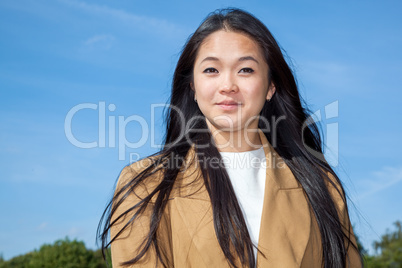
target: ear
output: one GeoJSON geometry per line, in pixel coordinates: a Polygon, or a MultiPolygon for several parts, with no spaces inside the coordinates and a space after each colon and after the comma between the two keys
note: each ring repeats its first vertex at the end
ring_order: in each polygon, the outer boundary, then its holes
{"type": "Polygon", "coordinates": [[[269,87],[268,92],[266,98],[268,101],[272,98],[276,90],[275,86],[272,82],[269,87]]]}
{"type": "Polygon", "coordinates": [[[194,88],[193,82],[190,82],[190,87],[194,94],[194,101],[196,101],[196,92],[194,88]]]}
{"type": "Polygon", "coordinates": [[[193,82],[190,82],[190,87],[194,94],[194,101],[197,102],[196,94],[193,84],[193,82]]]}

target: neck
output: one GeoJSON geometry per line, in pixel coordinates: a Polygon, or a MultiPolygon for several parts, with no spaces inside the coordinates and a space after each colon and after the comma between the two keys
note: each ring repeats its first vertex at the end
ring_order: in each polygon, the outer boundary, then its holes
{"type": "Polygon", "coordinates": [[[244,128],[238,130],[224,131],[216,128],[211,124],[207,123],[210,130],[216,146],[220,152],[242,152],[249,151],[257,149],[261,147],[262,143],[260,139],[258,131],[258,127],[244,129],[244,128]]]}

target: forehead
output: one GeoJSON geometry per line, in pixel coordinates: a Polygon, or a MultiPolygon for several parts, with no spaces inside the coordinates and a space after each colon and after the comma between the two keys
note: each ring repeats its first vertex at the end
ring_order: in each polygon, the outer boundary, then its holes
{"type": "Polygon", "coordinates": [[[205,38],[201,45],[197,54],[197,58],[205,56],[226,57],[237,57],[242,56],[249,55],[263,59],[263,55],[262,50],[258,43],[248,35],[244,33],[229,31],[220,30],[211,34],[205,38]]]}

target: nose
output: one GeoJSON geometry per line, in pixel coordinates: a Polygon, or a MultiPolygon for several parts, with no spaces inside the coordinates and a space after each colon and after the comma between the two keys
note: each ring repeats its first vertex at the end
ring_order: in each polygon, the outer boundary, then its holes
{"type": "Polygon", "coordinates": [[[234,93],[238,91],[239,89],[237,84],[235,80],[232,76],[232,75],[228,73],[228,74],[222,76],[222,79],[221,84],[219,90],[219,92],[223,94],[228,93],[234,93]]]}

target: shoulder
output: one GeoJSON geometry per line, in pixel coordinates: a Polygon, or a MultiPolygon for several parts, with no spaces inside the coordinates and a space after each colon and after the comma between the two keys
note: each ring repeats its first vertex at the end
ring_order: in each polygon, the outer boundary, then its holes
{"type": "Polygon", "coordinates": [[[339,217],[340,223],[341,223],[345,233],[350,233],[352,228],[350,221],[347,197],[341,182],[339,178],[331,172],[327,172],[328,179],[326,181],[327,187],[333,201],[339,217]]]}
{"type": "Polygon", "coordinates": [[[114,195],[110,218],[110,231],[112,259],[113,267],[123,267],[122,263],[131,260],[137,256],[142,256],[138,264],[140,267],[147,267],[157,262],[156,254],[152,246],[145,254],[141,255],[141,251],[148,248],[147,243],[149,242],[150,226],[154,211],[154,202],[148,199],[151,193],[158,183],[155,182],[161,180],[159,173],[154,171],[158,169],[156,158],[148,157],[126,166],[122,170],[119,177],[114,195]],[[145,172],[151,174],[142,176],[145,172]]]}
{"type": "Polygon", "coordinates": [[[124,167],[120,173],[117,181],[116,190],[117,191],[123,188],[128,185],[132,185],[133,186],[138,183],[138,186],[145,183],[149,186],[152,186],[148,184],[155,184],[161,181],[163,169],[161,168],[160,157],[161,156],[158,155],[154,156],[149,156],[136,162],[130,164],[124,167]],[[144,180],[139,178],[144,174],[144,180]]]}
{"type": "MultiPolygon", "coordinates": [[[[190,149],[174,179],[169,177],[176,172],[170,173],[172,165],[178,164],[176,162],[162,157],[162,154],[155,155],[147,157],[124,167],[121,172],[116,185],[116,196],[128,191],[132,194],[138,195],[142,197],[149,195],[157,188],[159,189],[161,184],[165,178],[165,173],[168,173],[168,177],[165,181],[166,183],[162,188],[167,187],[167,185],[171,185],[171,189],[169,199],[172,199],[176,197],[189,197],[209,200],[206,188],[205,187],[200,165],[197,158],[192,149],[190,149]],[[170,163],[168,165],[166,161],[170,163]]],[[[157,195],[151,194],[155,198],[157,195]]]]}
{"type": "Polygon", "coordinates": [[[337,177],[337,175],[328,171],[326,172],[327,178],[325,181],[326,185],[331,196],[333,200],[336,205],[338,210],[340,209],[343,210],[346,205],[347,201],[346,200],[346,194],[343,187],[341,180],[337,177]]]}

